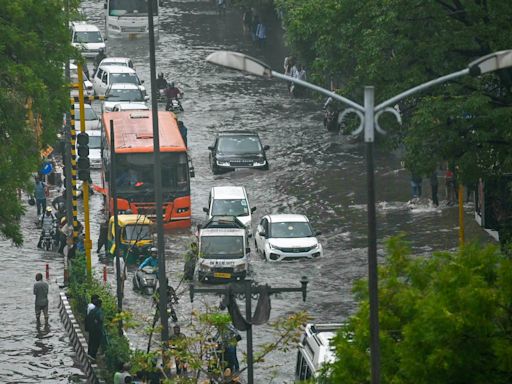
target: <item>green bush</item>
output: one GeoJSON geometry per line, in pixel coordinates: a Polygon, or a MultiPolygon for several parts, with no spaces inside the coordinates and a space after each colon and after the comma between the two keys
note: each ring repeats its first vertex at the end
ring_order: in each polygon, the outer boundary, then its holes
{"type": "Polygon", "coordinates": [[[104,286],[93,278],[88,278],[86,271],[86,266],[85,255],[78,252],[76,257],[70,261],[70,270],[69,287],[67,294],[74,313],[81,325],[85,318],[87,305],[90,301],[91,295],[96,294],[101,298],[105,321],[106,345],[103,346],[104,354],[104,362],[106,370],[104,377],[107,382],[112,382],[113,376],[120,362],[129,362],[131,358],[131,353],[128,341],[125,337],[119,335],[118,321],[119,317],[116,298],[110,291],[108,286],[104,286]]]}

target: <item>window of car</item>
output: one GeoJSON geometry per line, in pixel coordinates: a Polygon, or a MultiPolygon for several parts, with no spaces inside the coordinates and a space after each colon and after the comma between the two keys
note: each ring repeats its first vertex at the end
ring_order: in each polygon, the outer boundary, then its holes
{"type": "Polygon", "coordinates": [[[116,89],[112,88],[107,92],[106,97],[108,100],[123,101],[144,101],[144,96],[139,89],[116,89]]]}
{"type": "Polygon", "coordinates": [[[97,78],[101,79],[104,71],[100,68],[98,68],[96,75],[97,78]]]}
{"type": "Polygon", "coordinates": [[[132,241],[151,240],[150,226],[146,225],[127,225],[123,230],[122,238],[128,241],[132,241]]]}
{"type": "Polygon", "coordinates": [[[138,76],[134,73],[111,73],[111,77],[110,82],[111,84],[118,83],[131,83],[133,84],[140,85],[140,82],[138,76]]]}
{"type": "Polygon", "coordinates": [[[75,33],[73,42],[76,43],[101,43],[104,41],[103,40],[99,31],[76,31],[75,33]]]}
{"type": "Polygon", "coordinates": [[[246,199],[214,199],[211,214],[213,216],[219,215],[240,216],[245,216],[249,215],[249,211],[246,199]]]}
{"type": "Polygon", "coordinates": [[[108,73],[105,71],[103,74],[102,78],[102,82],[105,84],[108,84],[108,73]]]}
{"type": "Polygon", "coordinates": [[[260,225],[262,226],[266,234],[268,235],[268,219],[264,218],[261,221],[260,225]]]}
{"type": "Polygon", "coordinates": [[[277,223],[271,223],[271,236],[274,238],[298,238],[309,237],[314,236],[310,225],[306,222],[279,222],[277,223]]]}
{"type": "MultiPolygon", "coordinates": [[[[93,121],[98,120],[98,117],[95,112],[92,108],[84,108],[84,116],[86,121],[93,121]]],[[[75,108],[75,115],[78,119],[80,115],[80,111],[79,108],[75,108]]]]}
{"type": "Polygon", "coordinates": [[[218,139],[217,151],[221,153],[230,153],[234,154],[247,153],[258,153],[262,151],[261,143],[257,136],[225,136],[218,139]]]}

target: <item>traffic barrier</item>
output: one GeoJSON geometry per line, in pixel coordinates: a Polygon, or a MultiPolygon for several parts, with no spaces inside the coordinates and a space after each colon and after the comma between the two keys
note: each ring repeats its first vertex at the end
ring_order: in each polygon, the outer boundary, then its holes
{"type": "Polygon", "coordinates": [[[49,272],[49,265],[47,262],[45,267],[46,275],[46,280],[49,280],[50,275],[49,272]]]}
{"type": "Polygon", "coordinates": [[[82,370],[86,376],[87,380],[87,383],[94,384],[104,384],[105,382],[99,379],[97,372],[99,372],[99,368],[96,364],[91,362],[87,356],[87,342],[73,313],[72,312],[71,308],[66,296],[65,292],[61,291],[60,293],[59,308],[59,314],[62,322],[69,336],[71,343],[76,354],[77,360],[80,364],[82,370]]]}

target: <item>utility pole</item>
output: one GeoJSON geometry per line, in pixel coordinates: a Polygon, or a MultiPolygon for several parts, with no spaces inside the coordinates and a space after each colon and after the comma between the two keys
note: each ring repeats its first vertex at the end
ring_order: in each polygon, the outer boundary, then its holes
{"type": "MultiPolygon", "coordinates": [[[[113,201],[114,230],[115,232],[115,260],[116,264],[117,306],[118,313],[122,312],[123,308],[123,291],[121,285],[122,281],[121,277],[120,258],[119,250],[120,246],[120,237],[118,221],[118,206],[117,197],[116,174],[116,159],[115,148],[114,125],[113,120],[110,120],[110,145],[111,149],[110,154],[110,162],[111,160],[110,168],[109,183],[111,194],[113,201]]],[[[123,329],[122,320],[118,322],[119,328],[119,334],[122,335],[123,329]]],[[[106,204],[110,204],[109,200],[106,204]]]]}
{"type": "MultiPolygon", "coordinates": [[[[162,188],[161,171],[160,148],[159,136],[157,95],[156,76],[155,45],[153,15],[153,0],[147,1],[148,11],[148,23],[149,37],[151,89],[152,118],[153,126],[154,164],[155,213],[156,215],[157,237],[157,243],[159,266],[159,271],[158,275],[159,281],[159,304],[160,308],[167,308],[167,289],[168,283],[166,277],[165,248],[165,242],[163,230],[162,188]]],[[[160,310],[161,328],[161,342],[165,345],[169,339],[168,314],[166,310],[160,310]]]]}
{"type": "Polygon", "coordinates": [[[252,327],[252,296],[259,295],[265,290],[269,295],[287,292],[302,292],[303,301],[306,300],[308,277],[304,276],[300,279],[301,287],[289,287],[273,288],[267,285],[259,285],[250,278],[238,283],[231,283],[227,286],[216,288],[196,288],[194,284],[190,284],[190,298],[192,303],[196,293],[214,294],[226,295],[230,292],[243,297],[245,301],[246,313],[246,322],[249,323],[246,333],[247,343],[247,376],[248,384],[254,384],[253,350],[252,327]]]}

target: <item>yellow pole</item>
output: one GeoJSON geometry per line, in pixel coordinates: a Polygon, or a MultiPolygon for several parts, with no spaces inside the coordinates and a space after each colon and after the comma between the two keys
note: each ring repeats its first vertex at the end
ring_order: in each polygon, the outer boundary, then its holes
{"type": "MultiPolygon", "coordinates": [[[[82,184],[83,194],[84,217],[85,231],[85,241],[84,241],[86,261],[86,268],[88,277],[92,277],[92,265],[91,254],[92,242],[90,238],[89,204],[89,183],[86,179],[82,184]]],[[[85,134],[85,120],[84,103],[83,80],[83,73],[82,64],[79,63],[77,67],[78,75],[79,95],[80,117],[80,132],[85,134]]]]}
{"type": "Polygon", "coordinates": [[[463,202],[464,188],[462,184],[459,184],[458,188],[458,192],[459,214],[459,244],[461,248],[464,246],[465,239],[464,232],[464,211],[463,202]]]}

